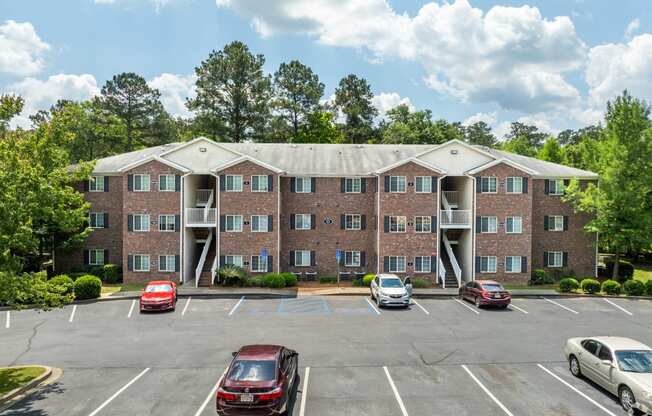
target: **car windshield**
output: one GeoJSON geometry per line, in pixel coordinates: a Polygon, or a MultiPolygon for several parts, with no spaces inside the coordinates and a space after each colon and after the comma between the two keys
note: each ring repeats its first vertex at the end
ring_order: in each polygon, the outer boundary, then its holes
{"type": "Polygon", "coordinates": [[[147,293],[168,292],[172,290],[170,285],[162,284],[158,285],[148,285],[145,290],[146,294],[147,293]]]}
{"type": "Polygon", "coordinates": [[[652,373],[652,350],[626,350],[624,351],[616,351],[615,353],[619,366],[622,371],[640,373],[652,373]]]}
{"type": "Polygon", "coordinates": [[[267,381],[275,379],[275,361],[271,360],[236,360],[233,364],[227,377],[229,380],[240,381],[267,381]]]}
{"type": "Polygon", "coordinates": [[[390,288],[399,288],[403,286],[401,280],[397,278],[384,278],[386,279],[381,279],[381,287],[390,288]]]}
{"type": "Polygon", "coordinates": [[[487,291],[492,292],[499,292],[504,291],[504,288],[499,284],[482,284],[482,288],[487,291]]]}

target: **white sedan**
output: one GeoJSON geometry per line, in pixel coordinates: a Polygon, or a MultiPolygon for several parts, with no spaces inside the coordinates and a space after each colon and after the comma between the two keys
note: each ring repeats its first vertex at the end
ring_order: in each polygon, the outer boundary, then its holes
{"type": "Polygon", "coordinates": [[[398,276],[386,273],[376,275],[370,286],[371,297],[376,301],[377,306],[402,306],[409,307],[412,293],[412,286],[411,279],[407,276],[403,282],[398,276]]]}
{"type": "Polygon", "coordinates": [[[584,338],[572,338],[567,341],[564,351],[571,373],[577,377],[583,376],[598,384],[613,394],[618,396],[623,409],[631,413],[652,415],[652,349],[646,345],[628,338],[605,336],[584,338]]]}

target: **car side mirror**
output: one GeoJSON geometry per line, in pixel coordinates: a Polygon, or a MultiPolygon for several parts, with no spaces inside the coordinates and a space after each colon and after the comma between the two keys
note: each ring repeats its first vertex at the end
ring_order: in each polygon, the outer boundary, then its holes
{"type": "Polygon", "coordinates": [[[612,361],[608,360],[602,360],[601,363],[608,366],[612,366],[612,361]]]}

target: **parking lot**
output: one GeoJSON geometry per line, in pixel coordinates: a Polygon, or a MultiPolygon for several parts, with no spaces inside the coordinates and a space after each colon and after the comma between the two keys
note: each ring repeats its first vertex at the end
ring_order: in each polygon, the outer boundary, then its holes
{"type": "Polygon", "coordinates": [[[647,300],[603,299],[593,298],[515,299],[509,310],[477,309],[471,304],[454,299],[417,299],[409,309],[379,309],[365,296],[344,296],[320,297],[310,296],[278,299],[250,298],[208,299],[180,298],[175,312],[155,314],[139,314],[137,301],[123,300],[71,306],[47,312],[25,311],[0,312],[0,366],[34,363],[63,368],[63,377],[1,415],[214,415],[214,387],[231,359],[231,352],[246,344],[282,344],[299,351],[300,382],[290,415],[310,415],[625,415],[615,399],[588,381],[572,378],[563,359],[563,344],[571,336],[606,335],[628,336],[652,345],[652,302],[647,300]]]}

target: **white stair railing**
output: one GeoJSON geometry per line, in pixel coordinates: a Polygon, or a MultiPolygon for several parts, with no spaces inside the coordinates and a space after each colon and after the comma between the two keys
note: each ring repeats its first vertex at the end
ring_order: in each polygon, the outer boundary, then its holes
{"type": "Polygon", "coordinates": [[[196,191],[196,195],[195,206],[198,207],[204,207],[206,206],[209,199],[209,196],[213,193],[213,189],[197,189],[196,191]]]}
{"type": "Polygon", "coordinates": [[[471,210],[441,210],[441,224],[444,228],[461,227],[465,228],[470,227],[471,223],[471,210]]]}
{"type": "Polygon", "coordinates": [[[461,284],[461,269],[454,254],[450,243],[446,235],[447,234],[443,234],[443,239],[444,245],[453,269],[459,288],[461,284]]]}
{"type": "Polygon", "coordinates": [[[441,261],[441,256],[438,256],[439,269],[438,274],[440,282],[441,282],[442,288],[445,288],[445,278],[446,272],[445,267],[442,260],[441,261]]]}
{"type": "MultiPolygon", "coordinates": [[[[444,212],[446,216],[447,223],[451,223],[452,219],[452,207],[451,207],[447,198],[446,193],[449,191],[444,191],[442,194],[442,201],[444,208],[444,212]]],[[[443,217],[442,216],[442,221],[444,221],[443,217]]]]}
{"type": "Polygon", "coordinates": [[[443,191],[442,195],[447,201],[450,206],[454,206],[457,207],[459,203],[458,197],[459,193],[458,191],[443,191]]]}
{"type": "Polygon", "coordinates": [[[210,193],[207,202],[204,208],[204,220],[207,221],[209,216],[209,211],[210,213],[212,202],[213,204],[214,195],[213,191],[211,188],[210,193]]]}
{"type": "Polygon", "coordinates": [[[216,208],[185,208],[185,213],[186,219],[185,224],[188,226],[212,226],[216,225],[216,208]]]}
{"type": "Polygon", "coordinates": [[[199,280],[201,275],[206,258],[212,241],[213,235],[213,230],[210,230],[209,234],[207,238],[200,257],[195,273],[195,287],[198,287],[199,280]]]}
{"type": "Polygon", "coordinates": [[[215,283],[215,278],[217,273],[218,263],[218,258],[217,253],[216,256],[214,258],[213,263],[211,269],[211,284],[214,285],[215,283]]]}

